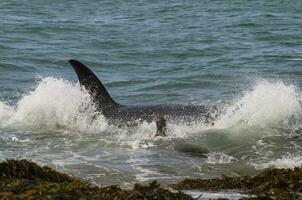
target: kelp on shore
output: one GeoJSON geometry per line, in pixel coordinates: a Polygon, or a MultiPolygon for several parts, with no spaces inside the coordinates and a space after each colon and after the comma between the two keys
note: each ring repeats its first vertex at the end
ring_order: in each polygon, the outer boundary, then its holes
{"type": "Polygon", "coordinates": [[[245,192],[254,197],[244,198],[242,199],[275,199],[282,200],[301,199],[302,185],[302,168],[297,168],[291,169],[267,169],[254,176],[229,177],[225,176],[221,178],[215,179],[186,179],[176,184],[172,185],[173,189],[184,190],[196,190],[207,191],[232,190],[240,190],[245,192]]]}
{"type": "Polygon", "coordinates": [[[160,187],[160,185],[155,181],[146,186],[135,184],[133,189],[128,190],[122,189],[118,186],[98,187],[90,184],[82,180],[63,173],[58,172],[48,167],[41,167],[33,162],[22,159],[24,160],[7,160],[4,162],[0,163],[0,199],[77,199],[97,199],[108,200],[115,199],[113,200],[125,199],[134,200],[138,199],[179,200],[191,200],[191,197],[181,192],[172,192],[166,189],[160,187]]]}
{"type": "Polygon", "coordinates": [[[7,160],[0,163],[0,199],[78,199],[131,200],[141,199],[144,200],[154,199],[161,200],[189,200],[194,199],[190,196],[180,191],[182,190],[220,191],[233,189],[243,191],[252,196],[241,199],[252,199],[256,200],[265,199],[301,199],[302,185],[302,168],[288,169],[267,169],[255,176],[229,177],[224,176],[217,179],[186,179],[178,183],[170,186],[176,190],[173,191],[163,188],[155,181],[145,185],[135,184],[132,189],[123,189],[118,186],[99,187],[91,184],[81,179],[73,177],[67,174],[56,171],[48,167],[42,167],[30,161],[22,159],[23,160],[7,160]]]}

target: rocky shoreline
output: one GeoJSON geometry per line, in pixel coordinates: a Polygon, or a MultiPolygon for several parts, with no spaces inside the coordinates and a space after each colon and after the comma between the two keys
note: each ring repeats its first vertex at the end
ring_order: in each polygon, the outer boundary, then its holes
{"type": "Polygon", "coordinates": [[[186,179],[176,184],[171,185],[171,189],[163,188],[155,180],[147,185],[136,184],[130,189],[123,189],[116,185],[105,187],[101,187],[95,186],[83,180],[64,173],[58,172],[46,166],[42,167],[28,160],[23,159],[21,160],[7,160],[0,163],[0,199],[12,199],[101,199],[108,200],[112,199],[117,200],[155,199],[162,200],[189,200],[193,199],[190,195],[184,194],[183,190],[217,191],[233,189],[243,191],[252,196],[241,199],[301,199],[302,185],[302,168],[288,169],[270,169],[263,171],[256,176],[230,177],[224,177],[217,179],[186,179]]]}
{"type": "Polygon", "coordinates": [[[224,176],[221,178],[204,180],[206,179],[186,179],[176,184],[172,185],[173,189],[184,190],[196,190],[209,191],[232,190],[238,190],[243,191],[252,197],[242,199],[274,199],[283,200],[302,199],[302,168],[297,168],[291,169],[267,169],[261,172],[257,176],[252,176],[230,177],[224,176]]]}

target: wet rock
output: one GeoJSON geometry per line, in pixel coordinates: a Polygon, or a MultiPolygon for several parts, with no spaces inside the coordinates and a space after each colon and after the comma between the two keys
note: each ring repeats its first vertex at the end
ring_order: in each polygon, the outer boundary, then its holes
{"type": "Polygon", "coordinates": [[[146,200],[152,199],[165,200],[170,200],[174,199],[179,200],[191,200],[191,197],[181,192],[172,192],[162,187],[155,181],[146,186],[137,184],[132,189],[128,190],[122,189],[118,186],[98,187],[90,184],[80,179],[58,172],[47,167],[42,167],[32,162],[25,160],[7,160],[7,161],[0,163],[0,199],[80,199],[95,199],[112,200],[110,199],[119,200],[135,200],[139,199],[146,200]]]}
{"type": "Polygon", "coordinates": [[[72,181],[72,177],[66,174],[60,173],[48,167],[41,167],[38,165],[32,162],[22,159],[24,160],[8,160],[5,162],[1,162],[0,165],[0,180],[3,179],[18,179],[39,180],[43,180],[51,182],[68,182],[72,181]]]}
{"type": "Polygon", "coordinates": [[[172,187],[176,189],[187,190],[196,190],[215,191],[233,189],[242,190],[252,195],[256,195],[251,199],[296,199],[301,196],[302,180],[302,168],[296,168],[292,170],[290,169],[268,169],[261,172],[255,176],[229,177],[223,176],[222,178],[214,179],[209,179],[205,180],[201,179],[186,179],[172,186],[172,187]]]}
{"type": "Polygon", "coordinates": [[[166,200],[190,200],[194,198],[179,191],[181,190],[190,190],[217,191],[233,189],[244,191],[252,196],[241,198],[246,200],[248,199],[257,200],[276,199],[280,200],[291,199],[301,199],[302,181],[302,168],[288,169],[268,169],[261,172],[255,176],[229,177],[225,176],[217,179],[186,179],[172,186],[177,192],[162,188],[155,180],[148,185],[135,184],[132,189],[123,189],[118,186],[99,187],[90,184],[82,180],[63,173],[58,172],[48,167],[42,167],[32,162],[25,160],[8,160],[0,163],[0,199],[97,199],[134,200],[138,199],[147,200],[151,199],[166,200]]]}

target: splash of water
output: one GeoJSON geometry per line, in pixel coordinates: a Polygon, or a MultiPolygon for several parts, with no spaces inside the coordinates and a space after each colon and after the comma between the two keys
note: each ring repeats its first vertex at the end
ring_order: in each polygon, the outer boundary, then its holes
{"type": "Polygon", "coordinates": [[[208,164],[225,164],[233,162],[238,161],[238,159],[232,156],[231,156],[224,153],[212,152],[208,154],[207,161],[208,164]]]}
{"type": "MultiPolygon", "coordinates": [[[[0,129],[4,137],[0,138],[13,148],[3,153],[2,158],[18,153],[22,155],[29,155],[29,158],[42,159],[48,158],[54,165],[58,165],[67,170],[72,168],[73,164],[82,163],[85,168],[90,166],[103,170],[103,166],[97,163],[113,159],[112,163],[104,166],[116,170],[121,170],[114,165],[117,154],[120,163],[126,164],[130,168],[135,169],[136,179],[146,180],[151,177],[164,177],[159,166],[163,165],[170,170],[179,169],[179,159],[186,159],[189,155],[173,151],[175,141],[179,140],[190,147],[190,143],[208,148],[210,152],[206,159],[187,159],[189,171],[185,170],[181,173],[186,175],[194,171],[194,175],[204,172],[200,166],[204,163],[217,167],[219,174],[219,166],[238,164],[243,161],[244,156],[251,157],[247,162],[254,163],[254,168],[264,168],[272,165],[277,167],[282,166],[287,167],[296,166],[295,162],[301,165],[301,155],[290,157],[282,157],[278,160],[271,160],[261,153],[254,155],[250,150],[254,144],[248,143],[242,145],[243,140],[238,140],[231,134],[234,127],[243,127],[255,135],[255,126],[270,132],[272,126],[279,125],[280,121],[296,121],[294,125],[299,124],[299,120],[292,120],[293,116],[301,116],[301,92],[293,85],[287,85],[280,82],[274,83],[265,81],[259,82],[250,90],[245,92],[243,96],[234,100],[233,103],[224,105],[225,113],[220,116],[213,127],[197,122],[191,126],[168,123],[168,138],[154,137],[156,127],[154,123],[144,122],[135,127],[125,127],[121,128],[108,124],[105,118],[102,114],[95,111],[95,106],[86,92],[80,88],[79,84],[51,77],[47,77],[38,81],[36,87],[22,96],[15,106],[0,101],[0,129]],[[47,139],[37,139],[22,133],[29,129],[32,134],[48,132],[49,133],[61,131],[70,135],[64,135],[65,142],[53,148],[61,138],[57,138],[50,134],[47,139]],[[38,150],[34,150],[33,146],[42,140],[43,143],[38,150]],[[22,153],[15,151],[15,144],[22,149],[22,153]],[[83,144],[80,135],[88,136],[83,144]],[[18,129],[12,131],[5,136],[6,129],[18,129]],[[138,153],[137,149],[144,150],[142,154],[138,153]],[[219,133],[212,134],[217,128],[219,133]],[[150,153],[145,160],[146,152],[150,153]],[[236,151],[228,147],[236,147],[236,151]],[[121,148],[121,152],[114,152],[121,148]],[[169,167],[172,162],[174,167],[169,167]],[[75,131],[78,135],[72,135],[75,131]],[[158,166],[153,165],[158,162],[158,166]],[[71,168],[67,168],[70,163],[71,168]]],[[[284,155],[289,150],[285,148],[281,155],[277,152],[274,158],[284,155]]],[[[272,145],[267,149],[275,150],[275,143],[268,143],[262,145],[272,145]]],[[[290,149],[295,153],[295,149],[290,149]]]]}
{"type": "Polygon", "coordinates": [[[99,132],[105,130],[108,126],[108,125],[103,115],[96,113],[94,104],[91,102],[90,97],[87,92],[83,91],[78,85],[65,80],[51,77],[47,77],[39,81],[35,89],[24,95],[18,102],[16,106],[10,106],[2,102],[0,104],[0,127],[10,127],[22,129],[40,130],[43,129],[50,130],[63,129],[67,129],[80,132],[99,132]]]}
{"type": "Polygon", "coordinates": [[[273,83],[266,81],[261,81],[256,84],[251,91],[246,91],[242,98],[236,99],[234,103],[227,107],[226,111],[216,123],[215,128],[226,128],[234,126],[238,124],[244,124],[247,126],[261,126],[259,127],[275,125],[288,118],[294,115],[299,115],[301,112],[301,95],[298,90],[294,85],[287,85],[281,82],[273,83]]]}
{"type": "Polygon", "coordinates": [[[294,169],[292,168],[298,167],[302,165],[302,157],[301,155],[297,153],[293,154],[291,153],[287,153],[287,154],[282,156],[282,157],[275,160],[273,160],[263,163],[258,164],[252,163],[251,165],[255,167],[257,169],[263,169],[271,167],[278,168],[289,168],[294,169]]]}
{"type": "MultiPolygon", "coordinates": [[[[119,139],[129,139],[129,134],[133,136],[131,140],[136,142],[132,145],[138,146],[139,141],[153,138],[155,125],[144,122],[137,127],[124,130],[109,125],[103,115],[95,112],[95,106],[92,102],[88,93],[82,90],[79,85],[65,80],[51,77],[47,77],[40,80],[35,88],[26,94],[18,101],[16,106],[11,106],[0,101],[0,127],[11,127],[23,129],[27,128],[33,130],[45,129],[49,130],[64,129],[80,132],[90,132],[101,133],[105,131],[119,131],[119,139]]],[[[233,104],[224,107],[226,111],[216,122],[214,127],[207,126],[201,123],[197,123],[192,126],[171,124],[168,125],[168,130],[170,137],[187,137],[188,135],[197,134],[201,131],[214,128],[222,129],[231,127],[241,123],[247,126],[263,126],[277,124],[282,120],[286,119],[301,112],[301,95],[294,85],[287,85],[281,82],[273,83],[266,81],[261,81],[256,84],[253,89],[244,93],[243,97],[236,99],[233,104]]]]}

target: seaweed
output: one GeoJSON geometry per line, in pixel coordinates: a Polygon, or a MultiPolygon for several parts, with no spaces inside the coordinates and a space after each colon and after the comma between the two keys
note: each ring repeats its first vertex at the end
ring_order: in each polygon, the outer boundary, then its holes
{"type": "Polygon", "coordinates": [[[12,160],[6,160],[6,162],[1,162],[0,165],[0,180],[7,179],[16,179],[43,180],[53,182],[62,182],[66,181],[69,182],[73,180],[72,177],[66,174],[60,173],[50,168],[45,166],[41,167],[36,164],[32,162],[30,162],[24,159],[20,160],[16,160],[10,159],[12,160]]]}
{"type": "Polygon", "coordinates": [[[229,177],[225,176],[215,179],[186,179],[176,184],[172,185],[173,189],[184,190],[191,190],[195,189],[207,191],[213,191],[233,189],[241,190],[255,196],[254,197],[244,198],[242,199],[295,199],[299,198],[302,190],[302,168],[295,168],[293,169],[267,169],[254,176],[229,177]]]}
{"type": "Polygon", "coordinates": [[[154,181],[147,185],[135,184],[132,189],[124,189],[116,185],[104,187],[95,186],[83,180],[64,173],[56,171],[46,166],[42,167],[30,161],[24,160],[7,160],[0,163],[0,199],[10,200],[29,199],[82,199],[123,200],[149,200],[153,199],[162,200],[193,200],[191,196],[185,194],[180,190],[192,190],[215,191],[227,190],[231,189],[242,190],[252,196],[243,198],[241,200],[293,199],[301,199],[302,183],[302,168],[286,169],[268,169],[261,172],[257,175],[253,176],[229,177],[225,176],[215,179],[186,179],[171,186],[177,191],[172,191],[168,189],[161,187],[159,183],[154,181]]]}
{"type": "Polygon", "coordinates": [[[163,188],[155,181],[146,186],[138,184],[135,184],[133,188],[129,190],[123,189],[118,186],[99,187],[92,185],[85,181],[60,172],[55,171],[48,167],[42,167],[30,161],[24,160],[7,160],[4,162],[0,163],[0,199],[5,199],[9,200],[14,199],[73,199],[82,199],[123,200],[134,200],[138,199],[147,200],[151,199],[166,200],[170,200],[174,199],[179,200],[191,200],[191,197],[179,191],[177,192],[173,192],[167,189],[163,188]]]}

